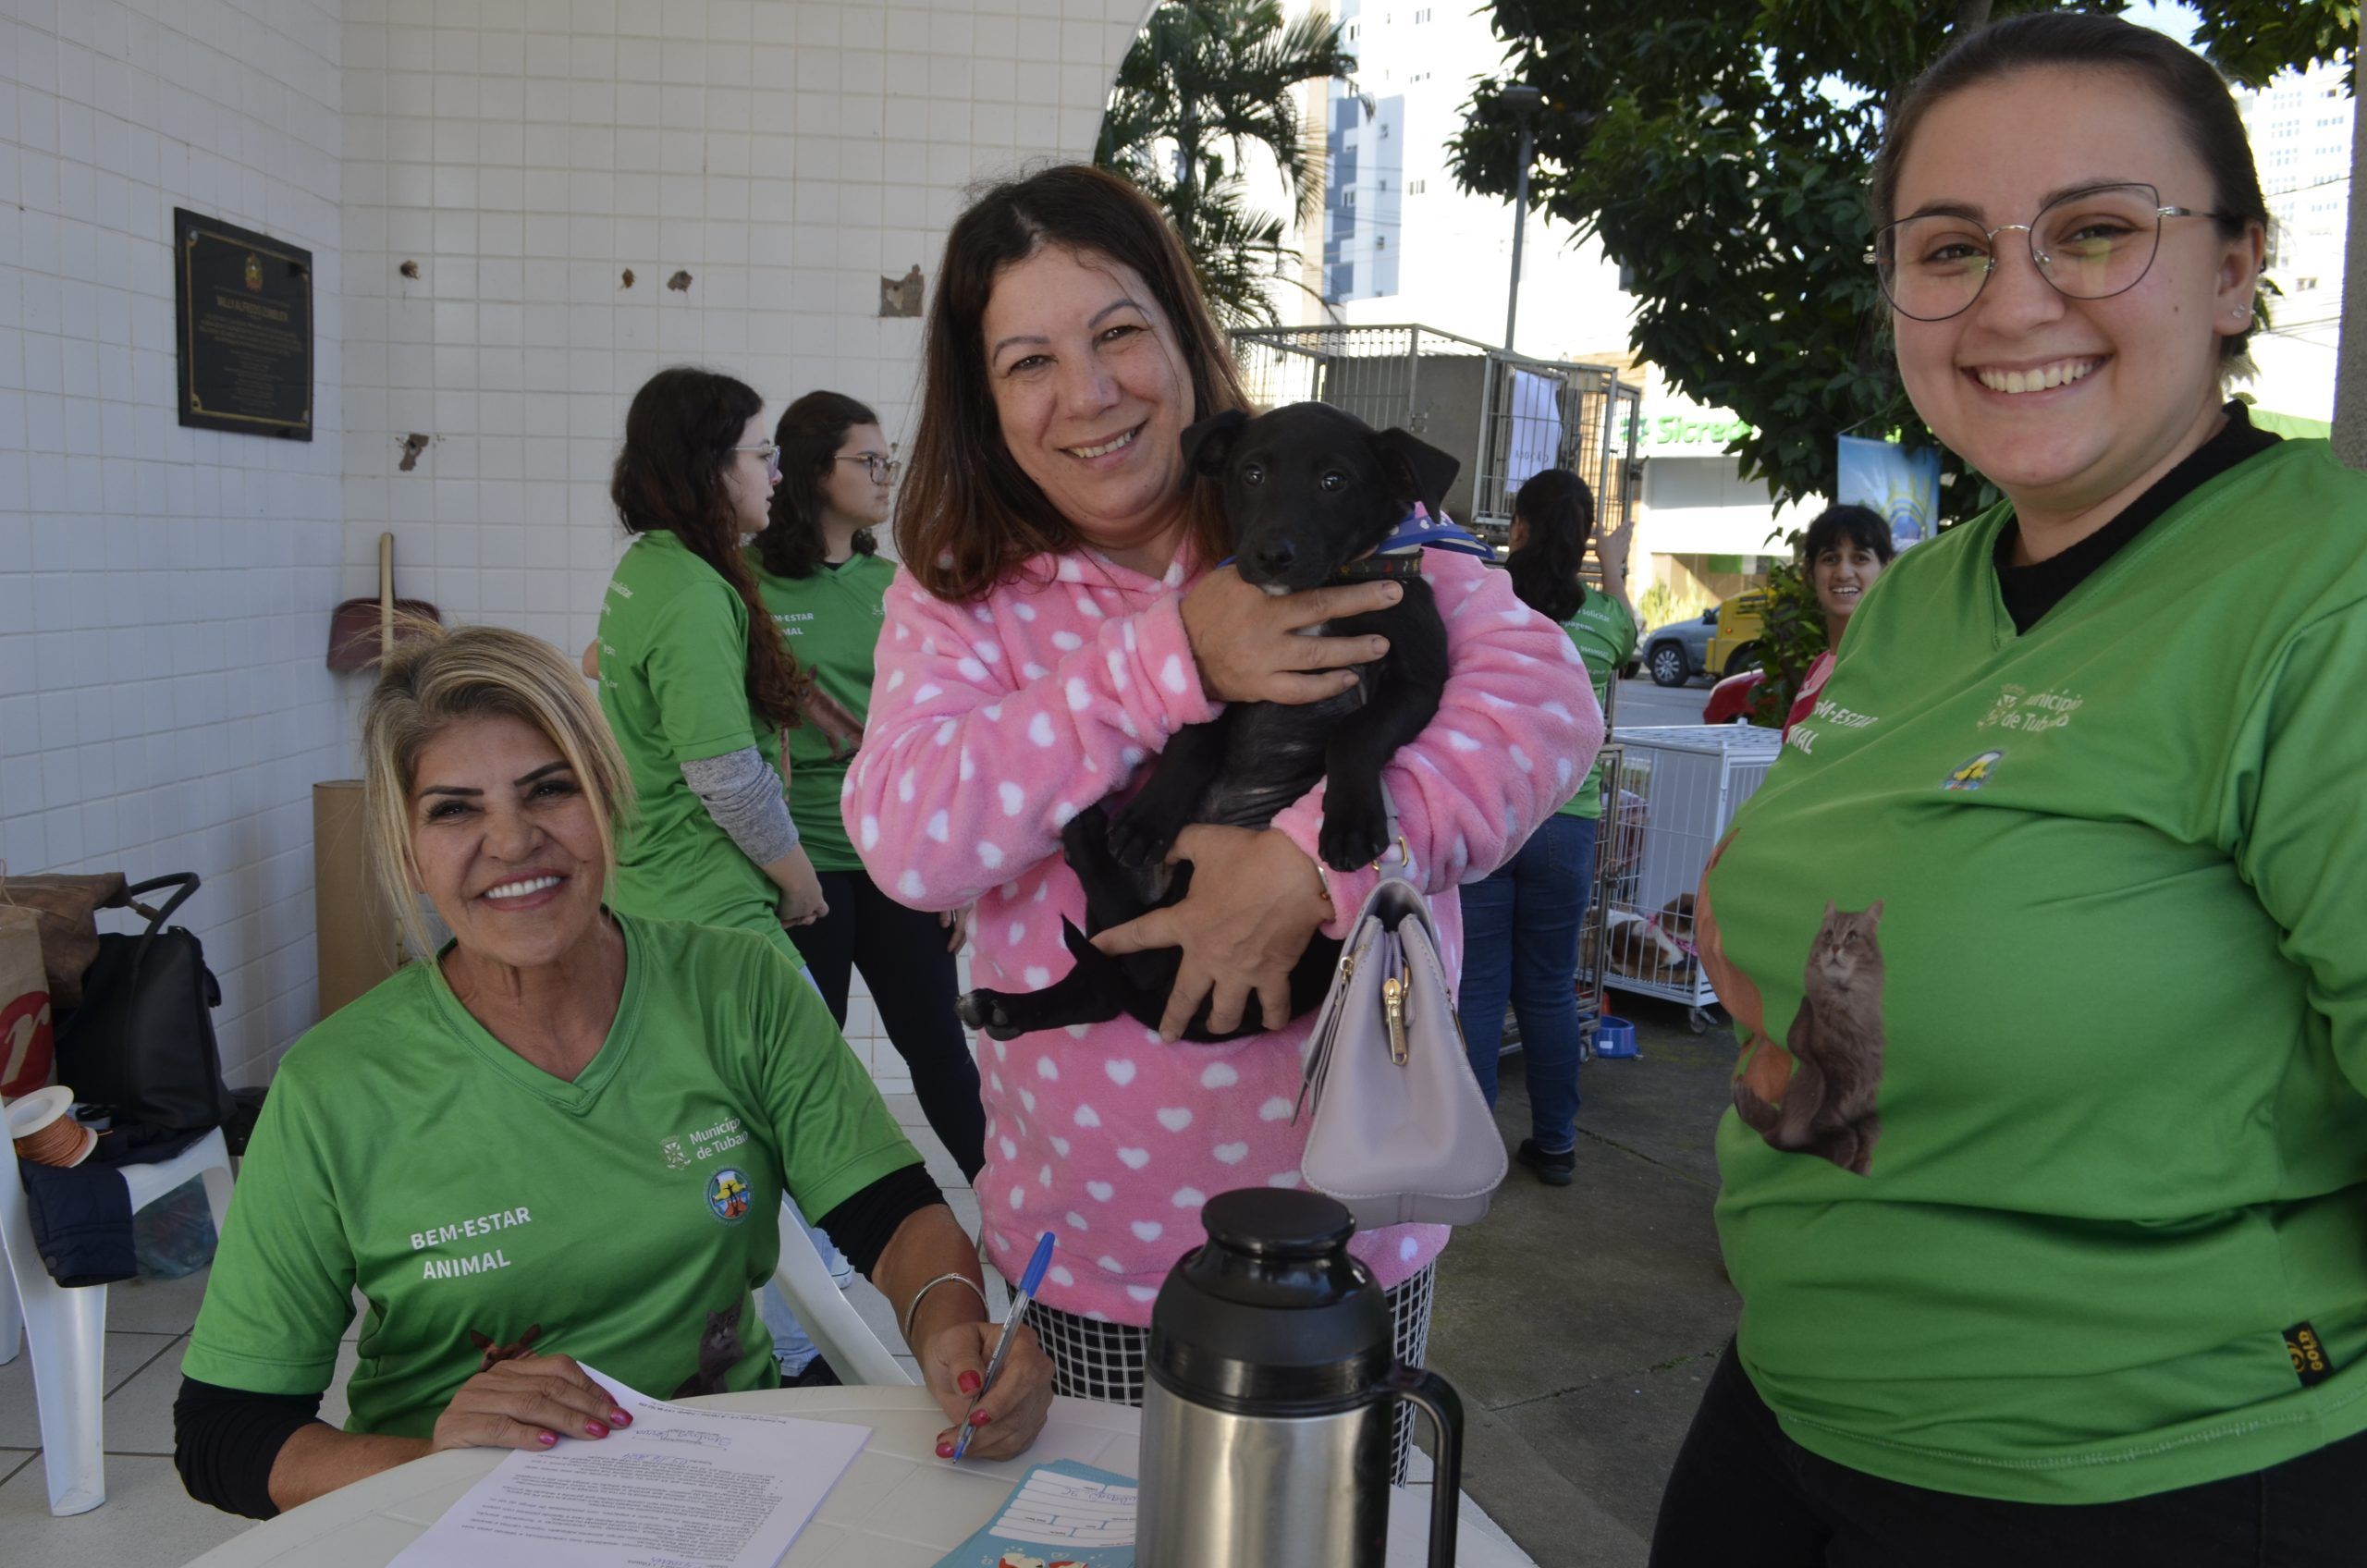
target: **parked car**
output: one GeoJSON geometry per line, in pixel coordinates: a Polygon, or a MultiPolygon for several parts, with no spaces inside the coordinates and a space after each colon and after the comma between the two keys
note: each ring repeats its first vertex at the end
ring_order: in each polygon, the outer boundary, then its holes
{"type": "Polygon", "coordinates": [[[1647,633],[1639,643],[1641,663],[1658,686],[1680,687],[1698,675],[1720,676],[1759,668],[1758,641],[1763,631],[1764,594],[1754,589],[1734,596],[1697,617],[1666,624],[1647,633]]]}
{"type": "Polygon", "coordinates": [[[1760,667],[1722,678],[1712,688],[1704,707],[1702,723],[1716,725],[1747,722],[1756,701],[1758,689],[1766,680],[1766,672],[1760,667]]]}

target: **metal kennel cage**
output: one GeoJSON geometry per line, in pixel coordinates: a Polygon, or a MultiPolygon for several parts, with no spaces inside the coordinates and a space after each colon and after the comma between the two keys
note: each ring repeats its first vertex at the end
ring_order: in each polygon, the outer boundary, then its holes
{"type": "Polygon", "coordinates": [[[1617,769],[1605,766],[1607,798],[1599,835],[1596,894],[1581,936],[1581,994],[1614,989],[1684,1003],[1697,1033],[1708,1029],[1718,998],[1694,954],[1693,897],[1711,852],[1745,801],[1760,786],[1781,751],[1781,736],[1775,730],[1739,726],[1629,727],[1616,730],[1617,769]]]}

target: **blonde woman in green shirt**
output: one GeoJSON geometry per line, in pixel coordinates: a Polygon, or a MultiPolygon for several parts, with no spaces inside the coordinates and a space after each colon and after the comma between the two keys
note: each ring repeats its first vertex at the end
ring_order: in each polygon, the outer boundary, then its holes
{"type": "Polygon", "coordinates": [[[898,570],[877,555],[872,530],[888,520],[894,465],[876,412],[842,393],[815,390],[788,406],[775,430],[782,478],[772,498],[770,522],[748,551],[761,599],[801,666],[812,673],[808,717],[816,720],[789,732],[790,811],[821,884],[827,913],[799,934],[811,974],[834,1017],[844,1026],[852,972],[860,970],[893,1047],[907,1064],[925,1114],[967,1180],[984,1165],[985,1123],[979,1072],[953,1009],[958,990],[954,956],[967,933],[968,911],[933,913],[910,909],[888,896],[867,875],[848,833],[840,804],[848,767],[870,704],[884,597],[898,570]]]}
{"type": "MultiPolygon", "coordinates": [[[[937,1449],[948,1454],[1001,1333],[988,1322],[975,1247],[813,993],[774,944],[753,934],[624,913],[607,903],[615,832],[634,806],[625,759],[558,650],[520,632],[481,626],[403,644],[381,673],[361,717],[372,858],[382,888],[423,951],[423,895],[452,938],[310,1031],[287,1054],[254,1135],[182,1372],[175,1413],[177,1464],[193,1497],[262,1518],[435,1451],[470,1446],[546,1451],[562,1438],[599,1440],[631,1420],[585,1365],[662,1399],[770,1389],[779,1378],[750,1301],[779,1258],[778,1202],[792,1193],[891,1303],[927,1389],[948,1417],[937,1449]],[[361,1303],[343,1427],[318,1417],[361,1303]]],[[[1050,1405],[1049,1365],[1025,1329],[985,1402],[972,1454],[1009,1459],[1030,1444],[1050,1405]]]]}
{"type": "Polygon", "coordinates": [[[763,529],[779,469],[754,390],[729,375],[681,365],[658,372],[633,398],[610,490],[624,529],[635,536],[607,587],[595,649],[600,704],[623,752],[640,802],[639,817],[620,833],[613,903],[627,913],[753,930],[795,956],[785,929],[817,920],[828,908],[783,795],[780,733],[801,725],[813,680],[786,649],[741,551],[744,538],[763,529]]]}

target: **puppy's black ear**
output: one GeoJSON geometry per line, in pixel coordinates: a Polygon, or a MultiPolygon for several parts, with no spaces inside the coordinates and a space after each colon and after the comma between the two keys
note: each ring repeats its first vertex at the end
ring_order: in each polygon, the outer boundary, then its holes
{"type": "Polygon", "coordinates": [[[1435,518],[1441,510],[1443,498],[1460,471],[1460,460],[1396,427],[1377,434],[1372,439],[1385,469],[1400,487],[1404,499],[1420,501],[1435,518]]]}
{"type": "Polygon", "coordinates": [[[1190,425],[1182,433],[1181,445],[1188,472],[1212,476],[1220,472],[1240,431],[1245,427],[1249,416],[1244,410],[1229,410],[1190,425]]]}

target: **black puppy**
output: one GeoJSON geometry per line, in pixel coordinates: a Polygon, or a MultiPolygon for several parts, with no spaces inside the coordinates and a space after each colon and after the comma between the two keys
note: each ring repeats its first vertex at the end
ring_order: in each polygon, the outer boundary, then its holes
{"type": "MultiPolygon", "coordinates": [[[[1426,727],[1437,710],[1447,670],[1445,627],[1420,569],[1420,552],[1372,557],[1418,501],[1434,516],[1460,464],[1401,430],[1379,431],[1332,407],[1306,402],[1254,417],[1234,410],[1192,425],[1182,437],[1188,470],[1220,481],[1243,579],[1278,596],[1339,582],[1391,577],[1403,583],[1403,598],[1388,609],[1324,624],[1322,636],[1382,634],[1390,644],[1382,659],[1356,667],[1358,682],[1338,696],[1309,704],[1233,703],[1215,720],[1179,730],[1158,759],[1143,790],[1111,820],[1098,803],[1079,813],[1062,832],[1064,855],[1085,888],[1088,930],[1097,934],[1184,898],[1193,868],[1163,862],[1184,827],[1199,822],[1259,829],[1322,778],[1328,783],[1318,849],[1324,862],[1343,871],[1372,863],[1388,845],[1380,773],[1390,755],[1426,727]]],[[[1063,938],[1076,963],[1068,976],[1036,993],[972,990],[957,1005],[963,1022],[997,1038],[1128,1015],[1158,1027],[1181,966],[1178,949],[1108,957],[1066,922],[1063,938]]],[[[1313,1010],[1327,992],[1340,944],[1318,934],[1290,978],[1293,1016],[1313,1010]]],[[[1205,1002],[1184,1035],[1210,1042],[1262,1032],[1255,1014],[1232,1032],[1210,1032],[1205,1002]]]]}

